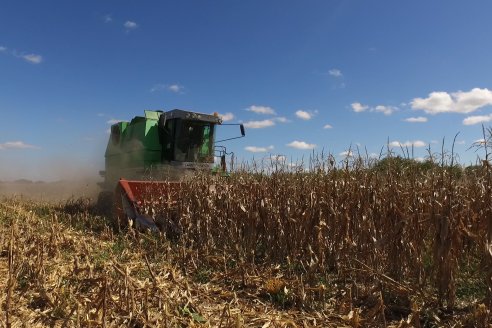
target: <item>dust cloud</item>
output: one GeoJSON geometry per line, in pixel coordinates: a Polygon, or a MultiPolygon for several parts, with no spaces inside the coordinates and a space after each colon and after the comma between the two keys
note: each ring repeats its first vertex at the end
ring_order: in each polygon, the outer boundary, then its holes
{"type": "Polygon", "coordinates": [[[87,198],[96,199],[101,189],[98,184],[102,179],[99,175],[99,170],[103,169],[103,164],[88,159],[84,160],[79,160],[63,158],[58,158],[42,159],[31,162],[14,158],[0,157],[0,201],[5,198],[16,197],[38,201],[57,202],[62,202],[72,198],[78,198],[82,197],[87,198]]]}
{"type": "Polygon", "coordinates": [[[93,200],[96,200],[99,193],[101,191],[96,181],[68,181],[46,182],[39,181],[35,182],[28,180],[15,180],[17,181],[0,182],[0,200],[5,198],[18,197],[31,200],[51,202],[62,202],[72,198],[89,198],[93,200]]]}

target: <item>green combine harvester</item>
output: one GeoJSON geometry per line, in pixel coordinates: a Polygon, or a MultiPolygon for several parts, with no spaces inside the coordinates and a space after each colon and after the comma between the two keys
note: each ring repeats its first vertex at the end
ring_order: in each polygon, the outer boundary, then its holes
{"type": "Polygon", "coordinates": [[[167,112],[146,110],[144,117],[136,116],[129,122],[119,122],[112,125],[105,156],[105,171],[100,171],[105,180],[101,185],[104,189],[99,198],[114,198],[114,215],[119,226],[125,226],[129,223],[140,229],[147,230],[157,230],[159,225],[156,219],[144,214],[143,208],[152,205],[170,208],[181,185],[183,178],[201,171],[213,174],[226,174],[226,155],[229,155],[225,147],[215,145],[220,142],[245,137],[245,132],[243,124],[223,124],[217,112],[212,115],[176,109],[167,112]],[[217,125],[240,125],[241,136],[215,141],[217,125]],[[220,158],[220,165],[215,164],[215,158],[220,158]],[[156,204],[166,199],[168,204],[156,204]]]}

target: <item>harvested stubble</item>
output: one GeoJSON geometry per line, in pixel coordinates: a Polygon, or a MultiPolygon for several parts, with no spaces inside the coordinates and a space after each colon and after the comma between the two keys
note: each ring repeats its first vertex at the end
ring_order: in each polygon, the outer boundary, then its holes
{"type": "Polygon", "coordinates": [[[390,166],[383,171],[364,167],[355,162],[352,166],[326,168],[310,173],[278,171],[270,174],[239,172],[226,179],[200,175],[185,185],[178,199],[175,215],[179,218],[179,238],[129,233],[114,233],[99,216],[92,215],[90,206],[81,201],[60,208],[12,201],[2,206],[0,271],[8,268],[2,287],[6,292],[2,299],[4,314],[3,323],[53,324],[107,326],[181,326],[202,325],[215,327],[262,326],[294,327],[299,326],[451,326],[456,324],[474,326],[492,323],[489,309],[492,267],[489,246],[492,213],[490,168],[486,167],[467,174],[443,166],[424,170],[416,166],[390,166]]]}
{"type": "MultiPolygon", "coordinates": [[[[263,287],[269,277],[275,277],[280,273],[274,268],[265,268],[260,275],[231,267],[224,270],[224,262],[222,258],[211,256],[200,260],[201,267],[197,266],[196,254],[192,250],[171,243],[159,236],[137,234],[133,232],[115,234],[106,224],[103,218],[90,214],[91,208],[82,200],[60,207],[11,199],[0,202],[0,287],[2,291],[0,295],[1,310],[0,327],[39,327],[43,326],[72,327],[182,327],[202,326],[219,327],[263,326],[294,327],[301,325],[312,326],[319,325],[328,327],[344,325],[344,318],[330,312],[306,312],[296,308],[284,309],[271,301],[271,297],[263,287]],[[242,285],[243,279],[248,285],[242,285]]],[[[281,294],[283,290],[270,292],[281,294]]]]}

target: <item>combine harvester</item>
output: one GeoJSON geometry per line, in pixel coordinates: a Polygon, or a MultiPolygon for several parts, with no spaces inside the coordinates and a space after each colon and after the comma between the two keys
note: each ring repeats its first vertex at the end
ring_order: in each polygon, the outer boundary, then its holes
{"type": "Polygon", "coordinates": [[[200,171],[212,174],[226,174],[226,155],[230,155],[224,146],[217,146],[215,143],[245,137],[243,124],[224,124],[216,112],[212,115],[176,109],[167,112],[146,110],[144,117],[136,116],[129,122],[119,122],[111,126],[111,132],[105,155],[105,171],[100,171],[105,180],[101,185],[104,191],[100,194],[99,203],[109,199],[113,204],[113,216],[119,228],[130,224],[140,230],[148,230],[153,231],[168,230],[170,221],[174,221],[172,210],[176,202],[184,178],[200,171]],[[240,125],[241,136],[215,141],[217,125],[240,125]],[[215,157],[220,157],[220,167],[215,166],[215,157]]]}

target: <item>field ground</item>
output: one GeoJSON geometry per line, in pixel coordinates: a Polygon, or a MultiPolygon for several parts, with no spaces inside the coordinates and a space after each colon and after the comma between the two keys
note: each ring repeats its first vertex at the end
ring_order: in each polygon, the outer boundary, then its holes
{"type": "MultiPolygon", "coordinates": [[[[177,240],[163,235],[142,234],[134,231],[117,231],[106,217],[102,216],[88,198],[79,198],[57,203],[8,196],[0,201],[0,327],[80,327],[199,327],[463,327],[490,327],[490,310],[485,306],[486,288],[480,269],[473,256],[466,257],[468,264],[457,271],[455,292],[452,306],[443,305],[432,279],[426,278],[418,286],[409,279],[393,279],[389,273],[371,266],[362,253],[339,249],[355,258],[330,267],[329,257],[323,263],[317,250],[299,243],[304,252],[299,258],[308,258],[305,254],[312,256],[310,261],[296,261],[291,254],[281,261],[273,260],[274,254],[292,246],[288,241],[296,237],[289,233],[282,249],[261,248],[265,240],[274,240],[272,236],[253,242],[260,247],[251,257],[233,237],[223,237],[230,233],[247,243],[247,225],[238,233],[231,232],[241,218],[239,214],[253,213],[256,209],[238,204],[238,216],[222,227],[210,225],[203,238],[190,234],[177,240]]],[[[227,195],[243,190],[252,204],[258,204],[260,213],[267,204],[250,199],[255,191],[229,188],[227,195]]],[[[185,208],[189,211],[205,206],[213,210],[213,200],[185,208]]],[[[190,229],[205,224],[199,221],[183,221],[190,229]]],[[[350,241],[339,241],[355,248],[357,239],[354,235],[350,241]]],[[[314,192],[307,194],[313,206],[317,206],[314,192]]],[[[201,197],[194,198],[191,189],[186,191],[189,199],[200,201],[201,197]]],[[[298,225],[293,228],[308,235],[306,228],[298,225]]],[[[183,209],[183,218],[196,218],[198,214],[190,216],[183,209]]],[[[298,214],[308,220],[307,208],[298,214]]],[[[242,197],[237,193],[231,204],[235,204],[242,197]]],[[[329,243],[327,230],[326,236],[318,240],[329,243]]],[[[323,225],[318,223],[313,229],[318,232],[323,225]]],[[[279,221],[279,227],[286,229],[286,224],[279,221]]],[[[265,192],[257,197],[269,199],[265,192]]],[[[308,204],[309,200],[299,200],[299,204],[308,204]]],[[[223,194],[216,197],[224,204],[223,194]]],[[[349,208],[340,199],[339,206],[349,208]]],[[[271,189],[277,193],[283,186],[271,189]]],[[[215,216],[202,216],[214,221],[215,216]]],[[[293,198],[295,193],[283,192],[293,198]]],[[[219,206],[213,213],[221,214],[219,206]]],[[[401,270],[402,274],[414,272],[401,270]]]]}
{"type": "Polygon", "coordinates": [[[0,206],[1,251],[0,256],[0,283],[2,310],[1,326],[6,326],[7,317],[12,326],[100,326],[104,323],[108,326],[195,326],[230,327],[253,326],[263,327],[344,326],[351,322],[350,317],[337,314],[330,301],[326,303],[324,310],[308,311],[282,306],[282,296],[274,297],[268,291],[282,295],[289,288],[278,268],[266,268],[249,272],[238,269],[224,271],[219,259],[211,257],[208,267],[183,266],[181,260],[186,250],[163,244],[149,236],[122,233],[116,234],[106,226],[102,218],[88,216],[84,211],[68,213],[54,205],[26,201],[4,200],[0,206]]]}

